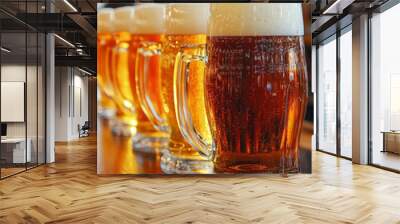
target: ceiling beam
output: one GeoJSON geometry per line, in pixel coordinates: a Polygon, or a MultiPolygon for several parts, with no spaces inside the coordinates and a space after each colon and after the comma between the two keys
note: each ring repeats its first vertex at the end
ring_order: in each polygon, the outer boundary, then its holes
{"type": "Polygon", "coordinates": [[[344,10],[345,9],[355,1],[356,0],[337,0],[333,2],[325,9],[324,9],[322,14],[327,15],[335,15],[342,14],[344,10]]]}
{"type": "Polygon", "coordinates": [[[86,32],[90,37],[95,38],[96,38],[97,34],[97,30],[87,21],[87,19],[80,14],[67,14],[68,17],[72,20],[86,32]]]}
{"type": "Polygon", "coordinates": [[[86,67],[94,71],[98,70],[97,69],[97,61],[95,57],[87,56],[55,56],[55,65],[58,66],[65,66],[82,67],[86,67]]]}

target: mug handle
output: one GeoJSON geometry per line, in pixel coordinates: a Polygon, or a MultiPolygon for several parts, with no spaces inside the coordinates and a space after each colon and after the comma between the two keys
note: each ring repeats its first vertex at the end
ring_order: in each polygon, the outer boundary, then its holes
{"type": "Polygon", "coordinates": [[[205,45],[201,44],[202,45],[195,45],[182,48],[176,57],[174,69],[174,92],[173,90],[174,98],[174,102],[178,126],[182,135],[189,144],[195,149],[204,157],[210,160],[214,159],[214,148],[211,143],[211,145],[205,142],[203,137],[199,133],[194,126],[191,114],[189,110],[188,101],[188,82],[190,79],[190,64],[195,61],[202,62],[206,67],[207,59],[205,45]],[[190,49],[194,53],[188,53],[184,50],[190,49]]]}
{"type": "MultiPolygon", "coordinates": [[[[150,59],[155,56],[160,58],[161,54],[161,44],[154,42],[141,42],[141,46],[137,49],[137,53],[136,57],[135,68],[136,94],[140,105],[143,111],[146,115],[155,128],[160,131],[167,132],[169,131],[169,127],[166,123],[166,120],[157,112],[156,108],[151,99],[147,88],[148,84],[148,80],[150,65],[150,59]]],[[[158,68],[159,70],[162,68],[158,68]]],[[[154,89],[151,91],[155,91],[154,89]]]]}

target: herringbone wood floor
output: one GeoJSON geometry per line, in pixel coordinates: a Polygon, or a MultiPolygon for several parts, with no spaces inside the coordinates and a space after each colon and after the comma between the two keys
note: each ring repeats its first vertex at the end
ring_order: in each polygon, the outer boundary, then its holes
{"type": "Polygon", "coordinates": [[[351,165],[351,162],[318,152],[313,152],[313,175],[293,175],[288,178],[272,175],[205,176],[168,176],[114,176],[102,177],[96,175],[96,148],[95,137],[90,137],[81,141],[57,145],[57,163],[40,167],[10,178],[0,181],[0,223],[185,223],[374,223],[400,223],[400,175],[368,166],[351,165]]]}

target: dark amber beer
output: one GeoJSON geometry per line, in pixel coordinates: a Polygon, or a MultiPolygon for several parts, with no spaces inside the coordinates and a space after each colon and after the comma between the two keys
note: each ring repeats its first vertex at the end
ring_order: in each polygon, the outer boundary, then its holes
{"type": "Polygon", "coordinates": [[[209,119],[215,146],[215,168],[220,171],[233,172],[257,172],[261,171],[278,172],[298,171],[298,146],[299,136],[304,114],[304,109],[307,99],[307,79],[303,37],[304,33],[301,4],[267,4],[225,5],[212,5],[209,34],[207,41],[208,63],[205,81],[205,93],[209,119]],[[241,19],[245,18],[247,25],[232,16],[241,15],[236,17],[241,19]],[[231,25],[224,25],[228,18],[231,25]]]}
{"type": "MultiPolygon", "coordinates": [[[[307,97],[307,79],[303,37],[304,33],[303,20],[301,4],[289,3],[254,3],[242,4],[229,3],[225,4],[211,4],[206,50],[207,54],[205,79],[204,83],[205,105],[213,142],[213,146],[208,146],[191,133],[190,126],[190,119],[182,120],[180,127],[182,132],[189,136],[188,141],[205,154],[214,158],[214,166],[217,172],[283,172],[298,172],[298,145],[307,97]],[[209,147],[209,152],[203,149],[209,147]]],[[[201,55],[194,55],[186,58],[202,59],[201,55]]],[[[188,78],[180,76],[181,81],[188,78]]]]}
{"type": "Polygon", "coordinates": [[[209,65],[207,69],[205,93],[210,123],[216,149],[215,168],[225,171],[249,171],[263,169],[278,172],[281,165],[286,165],[287,168],[296,168],[295,164],[297,159],[297,138],[303,117],[304,107],[307,97],[307,92],[305,64],[303,52],[303,38],[298,36],[268,36],[246,37],[219,36],[207,38],[209,65]],[[284,153],[286,164],[281,164],[282,153],[284,153]]]}

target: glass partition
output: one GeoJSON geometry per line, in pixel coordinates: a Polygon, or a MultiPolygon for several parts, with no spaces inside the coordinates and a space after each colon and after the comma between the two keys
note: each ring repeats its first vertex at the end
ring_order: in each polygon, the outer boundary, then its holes
{"type": "Polygon", "coordinates": [[[2,178],[26,170],[26,162],[31,162],[31,153],[30,142],[27,142],[26,108],[27,70],[26,62],[27,58],[26,37],[26,32],[3,32],[1,35],[1,82],[1,107],[0,105],[2,133],[0,146],[1,148],[2,171],[1,169],[2,178]]]}
{"type": "Polygon", "coordinates": [[[39,165],[45,163],[45,63],[46,57],[45,46],[46,42],[45,35],[35,28],[25,23],[21,19],[28,13],[39,13],[43,12],[44,1],[0,1],[0,8],[4,11],[0,11],[0,45],[1,49],[0,66],[1,95],[0,100],[1,139],[0,150],[0,177],[1,179],[39,165]]]}

